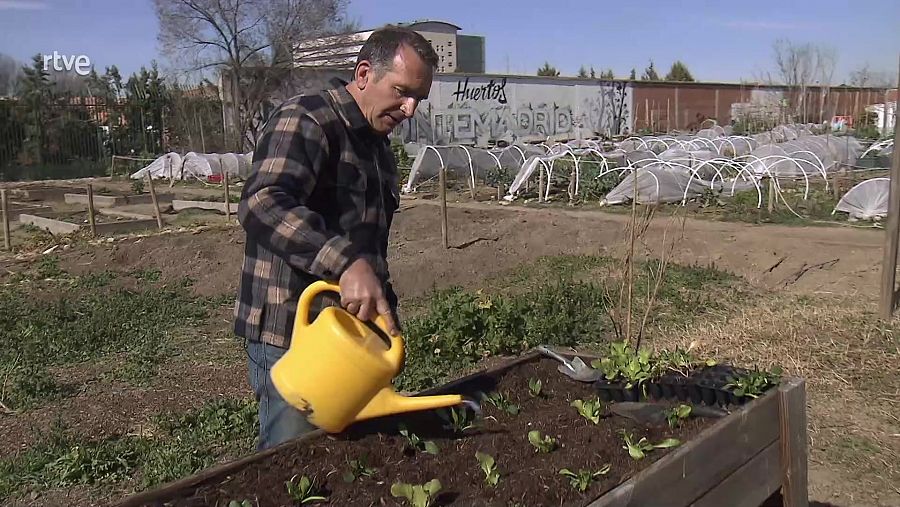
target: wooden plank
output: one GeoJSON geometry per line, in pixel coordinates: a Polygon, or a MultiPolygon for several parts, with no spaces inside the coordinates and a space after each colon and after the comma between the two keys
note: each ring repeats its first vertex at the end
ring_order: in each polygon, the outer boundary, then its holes
{"type": "Polygon", "coordinates": [[[780,434],[782,489],[785,507],[808,507],[807,433],[806,402],[805,382],[800,379],[791,379],[780,386],[778,391],[780,434]]]}
{"type": "Polygon", "coordinates": [[[778,490],[781,485],[780,450],[780,442],[774,442],[765,449],[696,501],[692,503],[690,507],[758,507],[774,492],[778,490]]]}
{"type": "MultiPolygon", "coordinates": [[[[880,300],[880,316],[884,319],[891,319],[895,305],[895,291],[898,244],[900,240],[900,151],[894,149],[890,177],[888,218],[885,229],[880,300]]],[[[900,146],[900,129],[895,126],[894,139],[894,146],[900,146]]],[[[887,102],[885,102],[884,121],[886,126],[887,120],[887,102]]]]}
{"type": "Polygon", "coordinates": [[[446,194],[446,170],[443,166],[439,171],[440,212],[441,222],[441,230],[442,246],[445,250],[449,248],[448,229],[448,218],[446,194]]]}
{"type": "Polygon", "coordinates": [[[0,208],[2,208],[3,231],[4,237],[4,249],[7,251],[11,251],[10,226],[9,224],[10,220],[7,196],[7,189],[0,189],[0,208]]]}
{"type": "Polygon", "coordinates": [[[779,396],[775,389],[766,395],[749,403],[658,461],[590,504],[589,507],[619,507],[656,506],[660,505],[659,493],[665,491],[666,505],[681,506],[688,505],[721,482],[762,450],[778,440],[779,434],[779,396]]]}

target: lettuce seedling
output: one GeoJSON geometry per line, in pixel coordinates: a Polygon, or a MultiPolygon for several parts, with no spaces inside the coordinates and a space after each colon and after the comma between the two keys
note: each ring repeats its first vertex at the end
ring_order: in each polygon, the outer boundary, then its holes
{"type": "Polygon", "coordinates": [[[432,441],[425,441],[413,433],[409,432],[405,426],[400,426],[399,433],[407,439],[406,447],[414,451],[422,451],[434,455],[439,454],[440,450],[436,443],[432,441]]]}
{"type": "Polygon", "coordinates": [[[674,428],[680,426],[681,422],[690,416],[692,409],[691,405],[680,404],[665,411],[666,419],[670,428],[674,428]]]}
{"type": "Polygon", "coordinates": [[[580,492],[586,491],[590,486],[593,481],[603,475],[606,475],[611,469],[611,464],[606,464],[600,470],[595,471],[580,469],[577,473],[565,468],[560,470],[559,474],[568,478],[572,488],[580,492]]]}
{"type": "Polygon", "coordinates": [[[587,400],[587,401],[578,399],[573,401],[570,405],[577,409],[578,413],[583,417],[595,424],[598,424],[603,410],[603,405],[599,398],[595,398],[594,400],[587,400]]]}
{"type": "Polygon", "coordinates": [[[439,480],[434,479],[423,485],[416,485],[404,483],[394,483],[390,490],[393,497],[398,498],[406,498],[408,503],[412,507],[430,507],[440,489],[441,491],[442,486],[439,480]]]}
{"type": "Polygon", "coordinates": [[[488,486],[495,487],[498,483],[500,479],[500,473],[496,466],[494,458],[486,453],[476,452],[476,457],[485,476],[485,482],[488,486]]]}
{"type": "Polygon", "coordinates": [[[320,494],[315,478],[309,479],[306,475],[302,476],[294,475],[291,479],[285,482],[288,495],[295,503],[301,505],[309,504],[316,502],[326,501],[328,498],[320,494]]]}
{"type": "Polygon", "coordinates": [[[528,431],[527,437],[529,442],[535,447],[538,452],[544,453],[548,453],[554,450],[557,445],[557,440],[548,435],[542,436],[539,430],[528,431]]]}
{"type": "Polygon", "coordinates": [[[669,448],[677,446],[681,443],[678,439],[672,438],[668,438],[658,443],[654,444],[650,443],[645,436],[636,442],[633,440],[633,436],[623,430],[623,436],[625,444],[622,448],[627,450],[630,456],[635,460],[639,460],[644,458],[646,454],[654,449],[669,448]]]}
{"type": "Polygon", "coordinates": [[[534,397],[539,397],[541,393],[542,389],[542,380],[535,378],[530,378],[528,381],[529,390],[530,394],[534,397]]]}
{"type": "Polygon", "coordinates": [[[493,405],[498,409],[512,415],[518,415],[521,411],[521,407],[518,405],[511,402],[502,394],[496,391],[487,394],[483,394],[482,399],[487,402],[493,405]]]}
{"type": "Polygon", "coordinates": [[[349,470],[345,471],[342,477],[345,482],[350,483],[354,482],[356,479],[366,477],[372,477],[376,474],[376,469],[367,466],[364,458],[359,458],[361,459],[348,461],[349,470]]]}

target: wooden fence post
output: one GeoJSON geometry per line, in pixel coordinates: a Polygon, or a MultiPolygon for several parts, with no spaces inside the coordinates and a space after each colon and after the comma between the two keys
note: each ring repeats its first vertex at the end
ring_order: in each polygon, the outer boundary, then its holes
{"type": "Polygon", "coordinates": [[[90,230],[92,238],[96,238],[97,234],[96,232],[95,213],[94,205],[92,184],[88,183],[87,186],[87,193],[89,221],[90,230]]]}
{"type": "Polygon", "coordinates": [[[770,176],[769,178],[768,193],[768,205],[767,209],[770,214],[774,211],[775,207],[776,199],[776,187],[774,177],[770,176]]]}
{"type": "MultiPolygon", "coordinates": [[[[898,244],[900,240],[900,154],[896,148],[893,153],[890,176],[889,199],[888,197],[889,207],[885,233],[882,267],[881,294],[880,299],[880,314],[883,319],[891,319],[895,305],[895,291],[898,244]]],[[[894,140],[894,146],[900,145],[900,125],[895,125],[894,140]]],[[[887,123],[887,103],[885,103],[885,126],[887,123]]]]}
{"type": "Polygon", "coordinates": [[[11,252],[11,244],[9,220],[9,215],[7,195],[7,190],[4,188],[0,190],[0,207],[2,207],[3,230],[4,234],[4,249],[11,252]]]}
{"type": "Polygon", "coordinates": [[[231,223],[230,201],[229,188],[228,173],[226,169],[223,169],[224,196],[225,200],[225,207],[226,223],[231,223]]]}
{"type": "Polygon", "coordinates": [[[152,177],[149,173],[147,175],[149,188],[154,209],[155,213],[155,217],[157,221],[158,229],[161,230],[163,226],[162,223],[160,210],[157,196],[155,190],[155,188],[152,177]]]}
{"type": "Polygon", "coordinates": [[[442,245],[444,249],[449,249],[448,228],[447,208],[446,191],[446,170],[443,166],[439,171],[440,198],[441,202],[440,210],[441,214],[441,227],[442,245]]]}
{"type": "Polygon", "coordinates": [[[540,203],[544,202],[545,177],[544,172],[542,167],[538,166],[537,169],[539,172],[539,193],[538,202],[540,203]]]}

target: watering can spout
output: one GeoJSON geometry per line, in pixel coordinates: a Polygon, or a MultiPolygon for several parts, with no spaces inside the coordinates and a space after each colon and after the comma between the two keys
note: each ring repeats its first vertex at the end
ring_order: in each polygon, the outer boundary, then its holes
{"type": "Polygon", "coordinates": [[[383,387],[375,396],[361,411],[356,417],[357,421],[390,415],[418,411],[450,407],[463,403],[463,397],[459,395],[413,396],[404,396],[397,393],[390,387],[383,387]]]}

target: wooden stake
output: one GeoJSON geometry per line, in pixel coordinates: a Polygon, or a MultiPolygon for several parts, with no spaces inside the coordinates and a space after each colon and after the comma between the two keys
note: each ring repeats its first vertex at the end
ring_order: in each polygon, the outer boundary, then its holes
{"type": "Polygon", "coordinates": [[[3,226],[4,238],[4,249],[11,252],[10,224],[9,226],[9,214],[7,196],[7,190],[4,188],[0,190],[0,207],[2,207],[3,226]]]}
{"type": "Polygon", "coordinates": [[[667,97],[667,106],[666,127],[666,131],[667,133],[671,132],[671,114],[670,105],[671,101],[672,100],[667,97]]]}
{"type": "Polygon", "coordinates": [[[442,167],[439,172],[439,180],[441,205],[440,209],[441,215],[441,225],[442,245],[444,249],[449,249],[448,226],[447,208],[446,189],[446,169],[442,167]]]}
{"type": "Polygon", "coordinates": [[[770,176],[769,178],[768,193],[768,205],[767,209],[770,214],[774,211],[775,207],[775,202],[776,190],[774,177],[770,176]]]}
{"type": "Polygon", "coordinates": [[[230,223],[231,220],[230,203],[229,187],[228,174],[227,170],[223,169],[224,196],[225,200],[225,207],[226,223],[230,223]]]}
{"type": "Polygon", "coordinates": [[[87,190],[89,222],[91,236],[95,238],[97,236],[96,229],[94,204],[93,197],[93,193],[92,184],[87,184],[87,190]]]}
{"type": "Polygon", "coordinates": [[[719,113],[719,90],[720,89],[716,88],[715,93],[715,104],[714,108],[716,121],[717,125],[720,124],[719,113]]]}
{"type": "Polygon", "coordinates": [[[649,99],[645,99],[645,128],[650,128],[649,109],[649,99]]]}
{"type": "Polygon", "coordinates": [[[148,172],[147,176],[149,188],[154,209],[155,213],[155,217],[157,221],[158,229],[161,230],[163,226],[162,223],[160,210],[155,188],[152,177],[148,172]]]}
{"type": "Polygon", "coordinates": [[[540,203],[544,202],[544,191],[545,185],[544,176],[544,172],[542,167],[538,166],[537,168],[539,172],[539,195],[538,202],[540,203]]]}
{"type": "Polygon", "coordinates": [[[675,90],[675,99],[674,103],[675,115],[675,129],[678,130],[680,125],[679,120],[679,89],[676,85],[675,90]]]}
{"type": "MultiPolygon", "coordinates": [[[[883,319],[891,319],[895,305],[895,290],[898,249],[898,242],[900,242],[900,153],[895,149],[893,154],[890,179],[889,196],[888,200],[889,204],[887,223],[885,229],[885,235],[883,255],[880,306],[880,314],[883,319]]],[[[894,145],[900,147],[900,128],[895,128],[894,145]]],[[[887,106],[885,102],[885,124],[887,113],[887,106]]]]}

